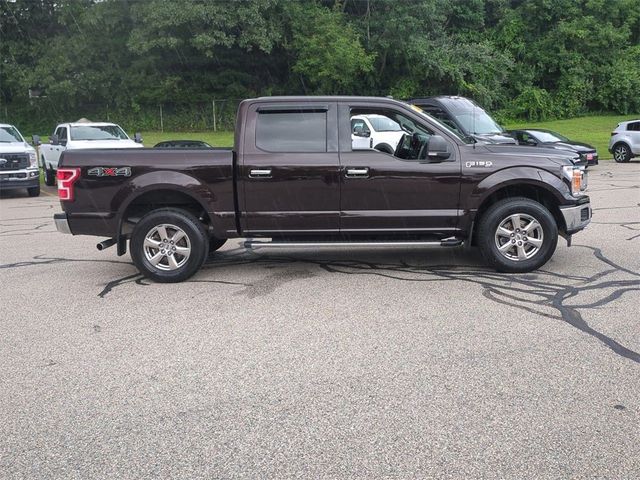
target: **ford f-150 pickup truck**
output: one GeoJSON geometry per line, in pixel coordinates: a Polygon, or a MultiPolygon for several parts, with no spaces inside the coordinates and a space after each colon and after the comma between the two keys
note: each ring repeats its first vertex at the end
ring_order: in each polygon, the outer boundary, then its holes
{"type": "Polygon", "coordinates": [[[586,172],[578,157],[554,150],[522,146],[484,144],[459,135],[415,106],[387,98],[365,97],[269,97],[244,100],[238,108],[234,149],[182,149],[94,150],[66,151],[61,158],[57,174],[59,195],[63,211],[53,216],[59,232],[109,237],[98,244],[99,250],[115,244],[119,255],[126,254],[128,244],[133,262],[144,275],[160,282],[175,282],[190,278],[203,264],[208,256],[230,238],[243,237],[247,248],[281,247],[430,245],[447,247],[477,244],[489,264],[503,272],[529,272],[545,264],[555,251],[559,233],[568,240],[591,220],[590,199],[585,194],[586,172]],[[351,119],[363,115],[383,115],[400,125],[404,133],[393,153],[353,143],[351,119]]]}

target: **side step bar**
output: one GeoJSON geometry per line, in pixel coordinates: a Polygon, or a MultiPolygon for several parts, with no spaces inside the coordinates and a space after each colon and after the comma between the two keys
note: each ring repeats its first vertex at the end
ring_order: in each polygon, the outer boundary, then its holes
{"type": "Polygon", "coordinates": [[[384,248],[423,247],[454,247],[463,245],[463,240],[452,237],[438,241],[336,241],[280,241],[282,240],[271,241],[248,239],[244,242],[244,248],[256,250],[263,248],[306,248],[310,247],[317,248],[355,248],[384,248]]]}

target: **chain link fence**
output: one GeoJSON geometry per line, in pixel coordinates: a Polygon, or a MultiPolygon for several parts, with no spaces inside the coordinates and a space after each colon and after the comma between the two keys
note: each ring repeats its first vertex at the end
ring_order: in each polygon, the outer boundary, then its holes
{"type": "Polygon", "coordinates": [[[234,128],[237,109],[241,99],[213,99],[209,101],[190,103],[164,103],[152,105],[133,104],[126,107],[103,104],[84,104],[80,106],[66,107],[58,104],[48,98],[35,98],[24,104],[0,104],[0,122],[15,124],[24,135],[38,134],[49,135],[59,123],[76,121],[82,117],[94,121],[103,121],[117,123],[128,131],[173,131],[177,132],[222,131],[230,131],[234,128]]]}

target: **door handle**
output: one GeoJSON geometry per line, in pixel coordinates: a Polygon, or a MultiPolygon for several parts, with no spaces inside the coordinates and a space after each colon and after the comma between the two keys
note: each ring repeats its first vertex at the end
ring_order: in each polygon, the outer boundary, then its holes
{"type": "Polygon", "coordinates": [[[348,177],[368,177],[369,175],[369,168],[365,167],[361,168],[348,167],[346,170],[345,176],[348,177]]]}
{"type": "Polygon", "coordinates": [[[249,175],[250,178],[271,178],[272,172],[272,168],[267,168],[269,169],[251,169],[249,175]]]}

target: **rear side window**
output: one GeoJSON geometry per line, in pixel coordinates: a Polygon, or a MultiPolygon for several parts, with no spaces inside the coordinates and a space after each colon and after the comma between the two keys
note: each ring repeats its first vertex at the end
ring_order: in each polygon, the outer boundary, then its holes
{"type": "Polygon", "coordinates": [[[630,131],[640,131],[640,122],[632,122],[634,123],[629,123],[627,126],[627,130],[630,131]]]}
{"type": "Polygon", "coordinates": [[[326,111],[266,111],[258,113],[256,129],[256,146],[262,150],[272,152],[326,152],[327,135],[326,120],[326,111]]]}

